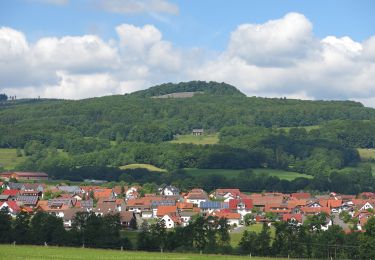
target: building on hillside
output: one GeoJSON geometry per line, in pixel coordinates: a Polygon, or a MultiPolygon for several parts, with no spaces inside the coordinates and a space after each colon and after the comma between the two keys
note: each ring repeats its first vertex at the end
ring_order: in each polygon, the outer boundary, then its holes
{"type": "Polygon", "coordinates": [[[200,136],[204,134],[204,129],[193,129],[192,132],[193,135],[196,136],[200,136]]]}

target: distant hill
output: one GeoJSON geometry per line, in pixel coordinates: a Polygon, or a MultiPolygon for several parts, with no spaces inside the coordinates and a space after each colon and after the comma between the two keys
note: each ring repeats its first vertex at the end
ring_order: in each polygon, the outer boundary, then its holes
{"type": "Polygon", "coordinates": [[[246,96],[233,86],[225,83],[210,82],[200,81],[189,81],[191,82],[169,83],[163,84],[152,87],[148,89],[139,91],[132,93],[133,96],[142,97],[169,97],[174,98],[189,97],[193,96],[191,93],[196,93],[214,95],[239,96],[246,96]],[[176,95],[176,93],[189,93],[185,95],[176,95]],[[167,96],[171,93],[172,95],[167,96]]]}

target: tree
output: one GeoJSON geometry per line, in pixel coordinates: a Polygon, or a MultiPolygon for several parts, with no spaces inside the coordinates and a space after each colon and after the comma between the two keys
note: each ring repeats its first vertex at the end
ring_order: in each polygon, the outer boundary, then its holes
{"type": "Polygon", "coordinates": [[[11,242],[12,237],[11,236],[12,232],[12,228],[11,217],[9,214],[9,211],[7,207],[3,207],[0,211],[0,243],[7,243],[11,242]]]}
{"type": "Polygon", "coordinates": [[[252,254],[255,255],[259,254],[259,250],[258,235],[254,232],[253,231],[249,232],[250,231],[245,230],[241,239],[239,243],[241,250],[242,251],[248,254],[252,254]]]}
{"type": "Polygon", "coordinates": [[[375,259],[375,217],[370,217],[372,218],[369,218],[365,226],[366,233],[361,234],[360,239],[360,247],[359,251],[360,253],[360,257],[363,259],[375,259]]]}
{"type": "Polygon", "coordinates": [[[270,228],[267,223],[264,222],[262,227],[262,231],[259,234],[257,238],[257,242],[259,247],[259,254],[263,256],[269,255],[270,251],[271,236],[270,235],[270,228]]]}
{"type": "Polygon", "coordinates": [[[13,237],[16,242],[20,244],[25,244],[30,242],[30,226],[29,228],[30,220],[30,216],[27,212],[22,211],[21,212],[17,214],[16,218],[13,224],[13,233],[14,237],[13,237]]]}
{"type": "Polygon", "coordinates": [[[5,94],[0,94],[0,103],[2,101],[6,101],[8,98],[9,97],[5,94]]]}

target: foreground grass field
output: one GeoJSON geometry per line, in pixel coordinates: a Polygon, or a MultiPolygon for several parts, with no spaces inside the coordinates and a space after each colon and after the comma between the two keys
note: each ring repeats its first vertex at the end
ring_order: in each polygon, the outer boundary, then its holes
{"type": "Polygon", "coordinates": [[[16,165],[24,161],[26,158],[25,156],[21,157],[17,157],[16,150],[17,149],[14,149],[0,148],[0,166],[2,166],[5,170],[9,170],[14,169],[16,165]]]}
{"type": "MultiPolygon", "coordinates": [[[[88,259],[92,260],[99,259],[147,259],[151,260],[158,259],[184,259],[188,260],[203,259],[248,259],[248,256],[211,255],[205,255],[182,253],[181,254],[175,253],[151,253],[147,252],[111,250],[91,249],[59,247],[29,246],[0,245],[0,259],[43,259],[88,259]]],[[[284,259],[282,258],[265,258],[251,257],[255,260],[259,259],[284,259]]]]}
{"type": "Polygon", "coordinates": [[[121,169],[139,169],[141,168],[146,169],[150,171],[159,172],[166,172],[166,170],[164,169],[162,169],[150,164],[131,164],[127,165],[118,167],[121,169]]]}
{"type": "MultiPolygon", "coordinates": [[[[188,168],[184,170],[186,170],[187,174],[194,176],[198,176],[211,175],[215,174],[217,175],[221,175],[225,177],[237,177],[240,173],[244,171],[244,170],[221,169],[202,169],[188,168]]],[[[267,174],[271,176],[276,176],[280,178],[281,179],[287,180],[291,180],[295,179],[299,177],[312,178],[312,176],[295,172],[283,171],[284,170],[267,169],[261,168],[259,169],[252,169],[253,172],[257,174],[267,174]]]]}
{"type": "Polygon", "coordinates": [[[190,143],[200,145],[211,144],[215,144],[219,142],[219,138],[218,134],[210,134],[199,136],[194,136],[191,134],[187,135],[179,135],[177,138],[177,139],[171,141],[171,143],[175,143],[179,144],[184,143],[190,143]]]}

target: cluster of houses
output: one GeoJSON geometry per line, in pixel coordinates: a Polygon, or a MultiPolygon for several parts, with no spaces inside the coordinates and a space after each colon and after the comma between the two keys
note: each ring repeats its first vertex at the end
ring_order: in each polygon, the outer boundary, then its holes
{"type": "Polygon", "coordinates": [[[207,216],[216,216],[220,218],[226,218],[229,224],[233,226],[242,226],[246,215],[250,216],[253,222],[291,221],[302,224],[308,216],[324,212],[328,215],[327,222],[323,229],[333,224],[340,224],[345,229],[350,229],[339,217],[340,213],[346,211],[351,218],[357,219],[357,229],[362,230],[368,218],[374,216],[375,198],[375,193],[365,192],[356,196],[331,193],[327,195],[315,195],[305,192],[288,194],[278,193],[260,193],[246,194],[237,189],[217,189],[210,194],[199,188],[195,188],[187,192],[180,192],[178,188],[170,185],[162,185],[155,194],[146,194],[141,197],[141,187],[116,186],[112,188],[100,186],[70,186],[62,185],[50,186],[43,183],[0,182],[3,191],[0,195],[0,209],[8,207],[10,215],[14,216],[21,211],[25,211],[31,214],[39,210],[61,217],[66,228],[71,228],[74,215],[78,212],[93,212],[98,215],[120,213],[121,223],[125,228],[132,228],[146,220],[164,220],[167,228],[173,228],[177,226],[186,226],[194,215],[201,214],[207,216]]]}

